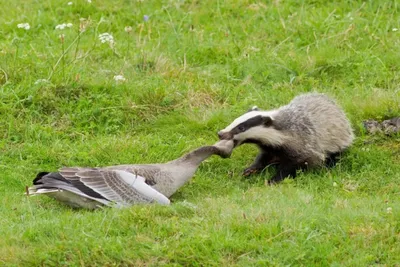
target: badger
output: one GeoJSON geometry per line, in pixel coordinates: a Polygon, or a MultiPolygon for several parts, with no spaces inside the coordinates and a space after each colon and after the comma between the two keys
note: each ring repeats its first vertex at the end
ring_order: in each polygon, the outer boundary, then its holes
{"type": "Polygon", "coordinates": [[[267,182],[270,184],[277,183],[289,176],[295,178],[297,171],[325,165],[331,167],[335,165],[340,155],[353,143],[354,135],[350,123],[342,109],[327,95],[319,93],[306,93],[296,97],[288,104],[277,109],[265,111],[254,107],[244,114],[236,119],[224,129],[218,132],[219,140],[234,140],[234,148],[245,143],[252,143],[257,145],[260,151],[252,165],[244,170],[243,175],[247,176],[260,172],[269,165],[275,165],[277,169],[276,174],[267,182]]]}

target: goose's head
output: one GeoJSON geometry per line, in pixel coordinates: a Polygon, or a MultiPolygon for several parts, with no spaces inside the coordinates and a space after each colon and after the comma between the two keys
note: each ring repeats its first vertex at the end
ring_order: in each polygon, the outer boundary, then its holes
{"type": "Polygon", "coordinates": [[[234,140],[230,139],[232,140],[221,140],[214,144],[213,147],[215,147],[217,150],[215,154],[217,154],[223,158],[229,158],[231,154],[234,147],[234,140]]]}

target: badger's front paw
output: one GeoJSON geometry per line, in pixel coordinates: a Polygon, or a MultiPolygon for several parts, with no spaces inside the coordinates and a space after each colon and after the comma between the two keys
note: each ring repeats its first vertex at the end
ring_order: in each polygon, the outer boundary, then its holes
{"type": "Polygon", "coordinates": [[[247,177],[258,173],[262,170],[250,167],[246,169],[245,169],[242,174],[245,177],[247,177]]]}

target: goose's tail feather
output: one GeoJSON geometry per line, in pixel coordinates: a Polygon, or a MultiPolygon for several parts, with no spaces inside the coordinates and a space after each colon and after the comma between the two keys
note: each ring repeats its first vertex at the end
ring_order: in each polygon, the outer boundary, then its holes
{"type": "Polygon", "coordinates": [[[97,208],[102,205],[109,205],[110,201],[106,199],[99,194],[93,191],[89,188],[82,187],[79,180],[68,180],[63,177],[60,173],[56,172],[40,172],[33,181],[33,185],[27,189],[26,195],[30,196],[44,194],[48,196],[56,199],[69,205],[73,207],[85,207],[91,209],[97,208]]]}
{"type": "Polygon", "coordinates": [[[50,173],[48,172],[39,172],[36,177],[33,181],[34,186],[36,184],[42,183],[40,181],[42,177],[50,173]]]}

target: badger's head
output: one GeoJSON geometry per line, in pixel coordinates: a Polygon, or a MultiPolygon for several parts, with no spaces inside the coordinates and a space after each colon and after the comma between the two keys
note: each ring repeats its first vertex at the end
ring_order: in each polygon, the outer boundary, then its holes
{"type": "Polygon", "coordinates": [[[247,112],[241,116],[237,118],[229,125],[224,129],[218,132],[219,140],[234,140],[234,147],[235,147],[244,143],[255,143],[275,146],[283,143],[284,135],[275,126],[275,117],[277,113],[277,110],[267,111],[261,111],[255,106],[247,112]]]}

